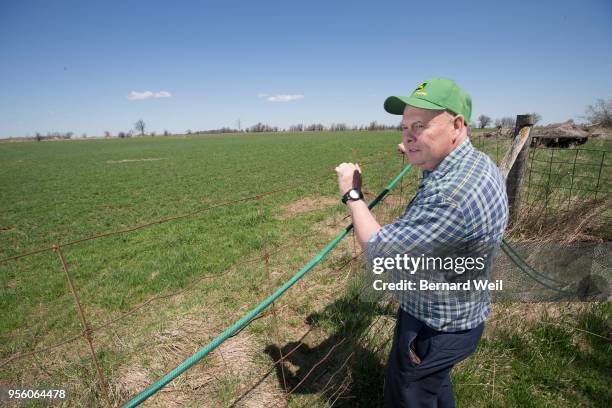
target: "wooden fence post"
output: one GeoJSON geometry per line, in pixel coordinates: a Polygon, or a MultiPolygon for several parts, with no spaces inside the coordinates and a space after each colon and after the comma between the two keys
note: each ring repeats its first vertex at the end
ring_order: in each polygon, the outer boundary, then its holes
{"type": "Polygon", "coordinates": [[[521,202],[521,189],[522,181],[528,162],[528,155],[531,139],[530,134],[530,130],[534,123],[534,117],[531,115],[517,115],[515,128],[513,135],[513,145],[521,139],[522,146],[510,168],[507,171],[506,186],[509,204],[509,225],[512,225],[518,218],[520,212],[521,202]]]}

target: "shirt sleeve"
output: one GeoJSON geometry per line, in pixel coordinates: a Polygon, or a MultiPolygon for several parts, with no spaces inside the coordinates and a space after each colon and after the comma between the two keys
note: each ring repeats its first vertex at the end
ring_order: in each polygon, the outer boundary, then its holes
{"type": "Polygon", "coordinates": [[[463,213],[456,202],[441,193],[434,193],[422,198],[416,197],[402,216],[392,223],[384,226],[377,233],[373,234],[369,240],[366,254],[369,265],[371,266],[374,258],[389,257],[406,254],[410,256],[431,255],[442,256],[446,253],[452,253],[461,248],[465,242],[467,234],[465,219],[463,213]]]}

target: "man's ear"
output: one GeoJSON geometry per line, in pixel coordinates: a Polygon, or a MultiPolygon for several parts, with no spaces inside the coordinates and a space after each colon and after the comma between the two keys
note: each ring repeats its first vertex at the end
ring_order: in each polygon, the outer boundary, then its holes
{"type": "Polygon", "coordinates": [[[464,126],[465,128],[465,121],[463,115],[457,115],[454,119],[453,124],[456,131],[457,129],[460,133],[463,129],[464,126]]]}
{"type": "Polygon", "coordinates": [[[453,123],[453,130],[454,134],[453,139],[453,145],[456,141],[456,140],[460,138],[464,128],[465,128],[465,124],[463,115],[458,115],[454,118],[453,123]]]}

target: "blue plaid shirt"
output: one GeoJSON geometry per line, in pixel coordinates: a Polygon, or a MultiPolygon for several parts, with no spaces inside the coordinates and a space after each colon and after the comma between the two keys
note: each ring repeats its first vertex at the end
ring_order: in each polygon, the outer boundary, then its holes
{"type": "MultiPolygon", "coordinates": [[[[388,281],[395,282],[406,279],[415,281],[418,289],[418,281],[424,279],[430,282],[463,282],[474,279],[481,280],[490,279],[490,270],[501,241],[508,217],[507,197],[504,180],[498,168],[487,155],[475,149],[468,138],[457,147],[432,171],[423,171],[423,178],[416,194],[401,217],[372,235],[368,243],[367,254],[369,265],[378,257],[393,257],[405,254],[412,257],[452,257],[483,257],[485,267],[478,270],[474,268],[461,274],[445,269],[428,268],[419,270],[412,274],[396,269],[388,271],[388,281]]],[[[403,309],[410,314],[436,330],[451,332],[474,328],[486,319],[491,309],[490,302],[491,296],[488,290],[453,291],[435,290],[392,291],[403,309]]]]}

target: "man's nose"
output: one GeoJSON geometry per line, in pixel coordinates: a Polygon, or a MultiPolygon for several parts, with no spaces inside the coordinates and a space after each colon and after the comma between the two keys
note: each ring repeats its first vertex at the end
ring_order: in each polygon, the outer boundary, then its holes
{"type": "Polygon", "coordinates": [[[403,139],[406,141],[416,141],[416,135],[412,134],[414,133],[408,130],[404,130],[403,135],[403,139]]]}

